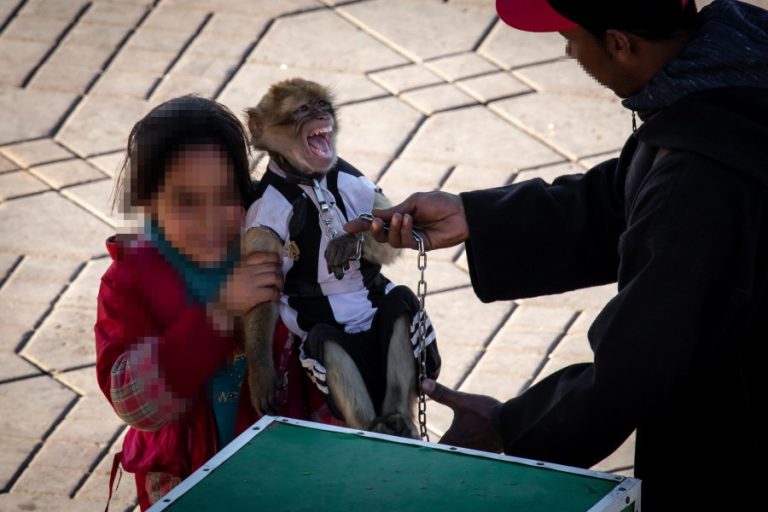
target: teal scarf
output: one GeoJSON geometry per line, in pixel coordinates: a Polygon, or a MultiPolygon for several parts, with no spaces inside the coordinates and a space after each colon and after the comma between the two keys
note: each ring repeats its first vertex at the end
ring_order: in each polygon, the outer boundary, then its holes
{"type": "Polygon", "coordinates": [[[203,267],[183,255],[167,241],[160,227],[154,219],[148,219],[145,225],[145,232],[157,250],[176,271],[183,281],[187,295],[188,300],[193,303],[207,304],[216,298],[221,286],[239,259],[239,251],[237,247],[232,249],[225,261],[214,267],[203,267]]]}

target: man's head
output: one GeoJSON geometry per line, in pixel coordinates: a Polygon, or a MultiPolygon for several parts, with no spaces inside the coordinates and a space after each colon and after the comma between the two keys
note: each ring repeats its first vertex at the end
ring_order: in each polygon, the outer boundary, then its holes
{"type": "Polygon", "coordinates": [[[695,0],[497,0],[497,10],[503,21],[514,28],[537,32],[560,32],[566,40],[566,55],[576,59],[587,72],[623,99],[641,90],[669,61],[675,57],[690,39],[697,22],[695,0]]]}

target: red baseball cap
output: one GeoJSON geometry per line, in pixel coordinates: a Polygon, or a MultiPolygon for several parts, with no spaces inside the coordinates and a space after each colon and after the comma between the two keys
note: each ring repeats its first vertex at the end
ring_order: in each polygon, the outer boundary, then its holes
{"type": "Polygon", "coordinates": [[[550,32],[571,30],[579,26],[595,30],[612,28],[627,30],[649,30],[673,27],[680,21],[689,0],[500,0],[496,0],[497,13],[504,22],[514,28],[532,32],[550,32]]]}
{"type": "Polygon", "coordinates": [[[547,0],[496,0],[496,7],[499,17],[508,25],[517,29],[533,32],[547,32],[564,31],[576,28],[577,24],[561,15],[551,6],[547,0]]]}

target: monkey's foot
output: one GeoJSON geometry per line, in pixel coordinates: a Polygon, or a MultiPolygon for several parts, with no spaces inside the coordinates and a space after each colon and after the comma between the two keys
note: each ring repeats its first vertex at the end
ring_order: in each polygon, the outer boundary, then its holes
{"type": "Polygon", "coordinates": [[[397,436],[407,438],[416,439],[420,438],[416,427],[411,420],[399,413],[391,413],[389,414],[375,418],[368,429],[369,431],[397,436]]]}

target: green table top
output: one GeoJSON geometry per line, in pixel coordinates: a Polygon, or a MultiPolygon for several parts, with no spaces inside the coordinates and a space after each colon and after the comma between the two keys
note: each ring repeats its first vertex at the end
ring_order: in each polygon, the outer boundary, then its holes
{"type": "Polygon", "coordinates": [[[209,464],[203,478],[165,505],[164,510],[171,512],[209,511],[213,510],[246,511],[390,510],[422,512],[436,510],[443,512],[458,510],[475,512],[504,510],[533,512],[542,511],[587,511],[622,484],[617,479],[569,472],[507,460],[501,460],[434,448],[422,443],[409,444],[368,436],[360,436],[351,431],[331,431],[277,422],[272,422],[247,439],[236,440],[230,448],[231,453],[221,464],[209,464]]]}

